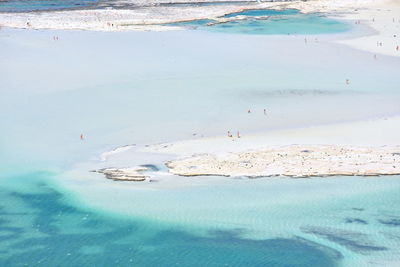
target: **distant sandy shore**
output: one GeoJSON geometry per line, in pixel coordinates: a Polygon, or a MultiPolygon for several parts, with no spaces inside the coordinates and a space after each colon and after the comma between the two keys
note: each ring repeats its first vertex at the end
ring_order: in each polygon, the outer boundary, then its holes
{"type": "MultiPolygon", "coordinates": [[[[128,3],[135,4],[137,8],[124,9],[122,4],[121,8],[103,8],[79,10],[15,13],[0,13],[0,26],[19,28],[46,29],[65,29],[107,31],[120,31],[135,30],[144,31],[148,30],[159,31],[179,29],[178,27],[161,26],[160,24],[199,19],[214,19],[229,13],[250,9],[285,9],[290,8],[297,9],[304,13],[319,12],[325,13],[331,17],[367,26],[372,29],[371,35],[338,41],[343,44],[378,54],[382,54],[394,56],[400,56],[400,51],[396,49],[400,44],[400,0],[321,0],[259,3],[253,2],[242,2],[219,5],[173,5],[181,1],[177,0],[172,2],[164,1],[143,2],[135,0],[122,1],[123,5],[128,3]]],[[[196,3],[199,1],[184,1],[196,3]]],[[[208,2],[219,2],[217,1],[204,1],[208,2]]]]}

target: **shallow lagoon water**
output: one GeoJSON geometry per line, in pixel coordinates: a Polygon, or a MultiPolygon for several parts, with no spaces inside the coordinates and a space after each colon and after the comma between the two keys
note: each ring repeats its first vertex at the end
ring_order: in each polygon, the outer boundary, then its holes
{"type": "Polygon", "coordinates": [[[243,34],[268,35],[297,34],[328,34],[345,32],[351,29],[349,24],[328,18],[321,14],[316,13],[308,14],[301,14],[298,10],[292,9],[281,10],[261,9],[254,9],[225,15],[224,18],[240,18],[247,17],[244,19],[240,19],[219,23],[213,20],[205,19],[181,22],[166,24],[170,26],[177,26],[209,31],[215,31],[220,33],[243,34]]]}
{"type": "Polygon", "coordinates": [[[62,194],[46,184],[43,172],[20,177],[16,177],[12,179],[29,179],[29,190],[21,192],[21,188],[14,190],[2,188],[0,192],[2,199],[6,199],[1,208],[2,216],[0,227],[1,241],[0,264],[10,266],[33,265],[46,265],[70,266],[83,265],[104,266],[116,264],[120,266],[169,266],[173,265],[194,266],[219,266],[223,265],[236,266],[250,265],[255,266],[283,266],[289,264],[296,266],[308,266],[313,263],[322,266],[334,266],[337,260],[341,258],[340,253],[299,237],[256,240],[240,237],[240,231],[231,230],[211,231],[208,236],[201,236],[179,229],[153,226],[140,220],[112,217],[103,214],[82,209],[70,205],[62,194]]]}
{"type": "Polygon", "coordinates": [[[86,191],[90,204],[79,203],[73,196],[56,184],[54,174],[41,172],[3,179],[0,194],[3,200],[1,208],[2,218],[0,229],[1,241],[0,264],[10,266],[31,265],[57,265],[68,266],[92,264],[102,266],[112,264],[124,266],[136,265],[145,266],[173,265],[196,266],[219,266],[227,264],[231,266],[364,266],[368,261],[397,260],[399,229],[395,223],[398,219],[396,203],[400,201],[398,191],[400,186],[399,177],[376,179],[370,181],[360,178],[334,178],[296,181],[291,179],[214,181],[211,186],[205,184],[171,188],[147,188],[149,184],[134,185],[125,184],[123,188],[110,184],[102,184],[102,180],[90,184],[91,192],[86,191]],[[97,207],[111,201],[116,209],[114,215],[97,207]],[[104,191],[113,192],[113,199],[105,199],[104,191]],[[130,211],[117,211],[124,206],[130,211]],[[345,179],[343,183],[336,179],[345,179]]]}
{"type": "Polygon", "coordinates": [[[26,12],[35,11],[54,10],[67,9],[88,7],[92,6],[99,2],[99,0],[7,0],[5,1],[0,1],[0,12],[26,12]]]}
{"type": "Polygon", "coordinates": [[[275,34],[273,35],[282,34],[319,34],[338,33],[347,31],[349,29],[349,25],[316,14],[304,15],[296,15],[271,18],[267,20],[243,20],[217,24],[214,26],[209,27],[209,30],[227,33],[254,34],[275,34]]]}
{"type": "Polygon", "coordinates": [[[75,165],[85,161],[98,161],[100,153],[120,145],[133,144],[141,145],[193,137],[193,132],[207,136],[226,133],[227,129],[239,129],[243,134],[273,129],[298,127],[388,116],[399,114],[397,59],[383,57],[376,61],[368,54],[328,43],[329,37],[318,36],[320,42],[304,44],[303,37],[285,36],[273,39],[267,36],[223,35],[201,31],[158,33],[104,33],[1,30],[0,35],[2,84],[0,105],[2,127],[0,142],[2,212],[1,231],[1,262],[7,265],[100,265],[106,264],[152,266],[195,263],[199,265],[306,266],[362,266],[371,261],[398,261],[399,236],[398,219],[399,177],[366,180],[358,178],[338,178],[303,180],[280,179],[234,180],[213,177],[180,180],[169,177],[171,183],[116,183],[88,172],[74,171],[75,165]],[[270,115],[265,119],[262,111],[267,106],[270,115]],[[61,38],[57,43],[51,38],[56,34],[61,38]],[[78,140],[81,133],[85,135],[86,141],[78,140]],[[349,77],[350,85],[344,83],[349,77]]]}

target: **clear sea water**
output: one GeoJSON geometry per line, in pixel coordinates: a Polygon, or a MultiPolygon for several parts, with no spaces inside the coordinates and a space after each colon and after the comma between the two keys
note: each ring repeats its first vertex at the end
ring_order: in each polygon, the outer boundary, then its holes
{"type": "MultiPolygon", "coordinates": [[[[227,129],[237,129],[245,133],[393,116],[400,113],[398,83],[398,59],[383,56],[376,60],[369,54],[330,43],[330,35],[282,36],[227,34],[203,31],[103,33],[76,31],[34,31],[1,29],[0,34],[0,148],[0,212],[0,266],[225,266],[338,266],[395,265],[399,262],[400,234],[399,221],[400,181],[398,176],[375,178],[339,177],[319,179],[234,179],[213,177],[181,178],[167,176],[156,183],[118,183],[91,172],[91,166],[98,166],[100,153],[125,144],[145,145],[166,141],[192,138],[194,133],[210,136],[225,134],[227,129]],[[266,120],[261,112],[266,106],[270,113],[266,120]],[[254,116],[248,117],[247,109],[253,110],[254,116]],[[78,139],[81,133],[86,137],[84,142],[78,139]],[[60,36],[58,41],[52,40],[54,35],[60,36]],[[310,41],[305,45],[304,36],[310,41]]],[[[162,162],[163,155],[139,154],[129,164],[162,162]]]]}
{"type": "Polygon", "coordinates": [[[344,23],[328,18],[321,14],[316,13],[308,14],[302,14],[297,10],[293,9],[279,10],[269,10],[255,9],[241,12],[228,14],[223,17],[226,18],[240,18],[246,15],[247,19],[241,19],[220,23],[216,23],[217,21],[205,19],[181,22],[166,24],[170,26],[177,26],[202,30],[213,31],[224,33],[248,34],[259,35],[270,34],[274,35],[291,34],[324,34],[345,32],[349,30],[350,28],[349,24],[344,23]]]}
{"type": "Polygon", "coordinates": [[[54,10],[67,9],[82,8],[86,8],[94,5],[101,0],[4,0],[0,2],[0,12],[22,12],[35,11],[54,10]]]}

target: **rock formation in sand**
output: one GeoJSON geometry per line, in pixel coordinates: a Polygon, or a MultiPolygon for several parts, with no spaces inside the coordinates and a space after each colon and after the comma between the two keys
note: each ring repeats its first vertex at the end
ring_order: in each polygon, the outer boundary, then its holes
{"type": "Polygon", "coordinates": [[[200,176],[207,175],[230,176],[264,177],[271,176],[305,177],[322,176],[368,176],[391,175],[400,174],[400,146],[368,147],[362,147],[331,145],[290,145],[288,146],[272,147],[267,149],[219,155],[205,154],[192,156],[188,158],[171,161],[165,164],[170,168],[170,172],[176,175],[185,176],[200,176]]]}
{"type": "Polygon", "coordinates": [[[120,168],[122,169],[114,168],[107,168],[95,171],[103,174],[107,177],[106,178],[118,181],[144,181],[149,177],[147,176],[142,173],[148,170],[148,168],[144,167],[137,167],[135,168],[120,168]]]}

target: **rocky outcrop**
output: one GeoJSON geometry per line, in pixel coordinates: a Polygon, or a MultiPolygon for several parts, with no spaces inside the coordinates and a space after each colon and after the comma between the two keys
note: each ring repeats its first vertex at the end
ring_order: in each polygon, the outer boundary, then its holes
{"type": "Polygon", "coordinates": [[[267,149],[226,154],[220,156],[211,154],[195,155],[188,158],[171,161],[166,164],[172,174],[183,176],[205,176],[203,175],[260,177],[277,176],[300,177],[341,176],[369,176],[392,175],[400,174],[400,146],[385,147],[362,147],[331,145],[290,145],[288,146],[272,147],[267,149]]]}
{"type": "Polygon", "coordinates": [[[96,172],[104,174],[106,178],[111,179],[117,181],[144,181],[149,177],[142,173],[148,170],[148,168],[144,167],[137,167],[135,168],[120,168],[122,169],[114,168],[108,168],[97,170],[96,172]]]}

